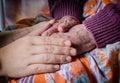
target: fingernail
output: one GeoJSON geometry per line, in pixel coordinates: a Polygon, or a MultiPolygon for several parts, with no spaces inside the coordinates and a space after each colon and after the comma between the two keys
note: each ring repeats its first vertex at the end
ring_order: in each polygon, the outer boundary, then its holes
{"type": "Polygon", "coordinates": [[[75,56],[77,52],[75,49],[71,49],[70,51],[71,55],[75,56]]]}
{"type": "Polygon", "coordinates": [[[71,42],[68,40],[67,40],[64,42],[66,46],[71,46],[71,42]]]}
{"type": "Polygon", "coordinates": [[[60,26],[58,26],[58,30],[59,32],[63,32],[64,31],[62,27],[60,26]]]}
{"type": "Polygon", "coordinates": [[[60,69],[59,68],[59,65],[55,65],[54,68],[56,70],[60,69]]]}
{"type": "Polygon", "coordinates": [[[71,62],[72,58],[69,56],[67,56],[66,59],[67,62],[71,62]]]}
{"type": "Polygon", "coordinates": [[[51,24],[53,24],[55,21],[55,19],[53,19],[48,22],[51,24]]]}

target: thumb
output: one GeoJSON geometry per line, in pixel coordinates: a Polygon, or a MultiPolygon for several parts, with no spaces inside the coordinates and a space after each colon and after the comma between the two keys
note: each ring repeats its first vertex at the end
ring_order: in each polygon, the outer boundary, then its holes
{"type": "Polygon", "coordinates": [[[64,32],[69,31],[69,29],[78,24],[79,24],[79,20],[75,19],[71,19],[73,18],[70,19],[65,21],[59,24],[58,29],[59,32],[64,32]]]}
{"type": "Polygon", "coordinates": [[[40,27],[34,30],[30,33],[27,35],[35,36],[39,36],[40,35],[45,31],[51,27],[55,22],[54,18],[53,20],[51,20],[47,22],[42,24],[43,25],[45,26],[40,26],[40,23],[36,25],[34,26],[36,27],[40,27]]]}

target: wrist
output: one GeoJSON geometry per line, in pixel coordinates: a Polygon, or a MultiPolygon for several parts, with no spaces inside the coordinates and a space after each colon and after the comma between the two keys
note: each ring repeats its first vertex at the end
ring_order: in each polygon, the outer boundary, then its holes
{"type": "Polygon", "coordinates": [[[9,42],[10,43],[26,35],[30,33],[33,29],[32,27],[27,27],[22,29],[18,29],[14,30],[10,35],[9,33],[10,37],[7,39],[11,39],[9,40],[11,41],[8,40],[9,42]]]}
{"type": "Polygon", "coordinates": [[[86,27],[83,23],[82,25],[84,29],[84,31],[85,29],[88,34],[90,40],[92,44],[93,44],[96,48],[97,44],[93,35],[86,27]]]}

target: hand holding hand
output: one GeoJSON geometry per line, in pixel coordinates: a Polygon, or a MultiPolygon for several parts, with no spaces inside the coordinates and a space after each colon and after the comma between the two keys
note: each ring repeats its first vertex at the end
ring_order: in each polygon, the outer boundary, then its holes
{"type": "Polygon", "coordinates": [[[70,56],[76,55],[76,50],[73,48],[69,46],[71,46],[71,42],[62,38],[61,38],[43,37],[39,36],[46,28],[50,28],[49,27],[50,22],[47,22],[49,23],[45,25],[47,26],[41,27],[44,29],[40,29],[40,28],[21,38],[7,45],[2,48],[0,48],[0,65],[1,63],[0,75],[12,77],[21,77],[29,75],[34,74],[40,73],[53,72],[59,69],[59,63],[64,63],[72,61],[70,56]]]}
{"type": "Polygon", "coordinates": [[[77,25],[70,29],[69,32],[63,33],[55,33],[51,36],[54,37],[59,38],[63,38],[71,40],[73,47],[77,49],[77,53],[79,54],[92,50],[94,47],[95,49],[96,44],[92,35],[86,28],[83,24],[78,24],[80,25],[77,25]]]}

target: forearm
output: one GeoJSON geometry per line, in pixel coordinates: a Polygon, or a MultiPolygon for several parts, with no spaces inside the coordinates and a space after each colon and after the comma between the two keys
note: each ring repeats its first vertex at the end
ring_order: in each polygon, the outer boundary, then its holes
{"type": "Polygon", "coordinates": [[[24,36],[30,32],[32,31],[32,27],[26,27],[28,28],[18,29],[10,31],[1,32],[0,35],[0,47],[2,47],[10,43],[19,38],[24,36]]]}

